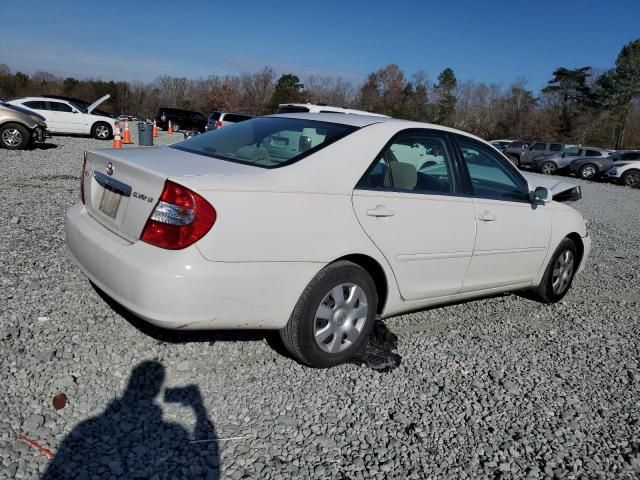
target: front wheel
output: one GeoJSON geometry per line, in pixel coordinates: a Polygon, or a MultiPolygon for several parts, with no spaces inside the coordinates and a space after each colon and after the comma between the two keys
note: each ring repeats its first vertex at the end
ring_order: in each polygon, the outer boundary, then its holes
{"type": "Polygon", "coordinates": [[[622,180],[625,185],[632,187],[636,187],[640,186],[640,171],[636,170],[629,170],[622,175],[622,180]]]}
{"type": "Polygon", "coordinates": [[[98,122],[92,126],[91,133],[92,137],[101,140],[109,140],[112,136],[112,130],[111,126],[107,123],[103,122],[98,122]]]}
{"type": "Polygon", "coordinates": [[[17,123],[8,123],[1,126],[0,129],[0,144],[7,149],[24,149],[29,145],[31,138],[29,131],[24,126],[17,123]]]}
{"type": "Polygon", "coordinates": [[[535,298],[541,302],[549,304],[558,302],[565,296],[572,283],[578,264],[577,249],[575,244],[570,238],[564,238],[560,243],[550,261],[546,269],[540,284],[533,292],[535,298]]]}
{"type": "Polygon", "coordinates": [[[541,167],[541,171],[542,173],[547,175],[551,175],[555,174],[557,169],[556,165],[552,162],[544,162],[541,167]]]}
{"type": "Polygon", "coordinates": [[[180,127],[178,123],[172,123],[172,131],[177,132],[180,130],[180,127]]]}
{"type": "Polygon", "coordinates": [[[590,180],[595,178],[598,172],[598,171],[595,165],[591,164],[586,164],[581,167],[579,171],[579,176],[583,179],[590,180]]]}
{"type": "Polygon", "coordinates": [[[509,161],[517,168],[520,168],[520,162],[518,158],[514,156],[508,156],[509,161]]]}
{"type": "Polygon", "coordinates": [[[352,262],[340,261],[326,267],[315,276],[303,292],[286,326],[280,332],[283,343],[288,350],[297,360],[312,367],[325,368],[346,362],[362,347],[373,327],[378,299],[374,282],[366,270],[352,262]]]}

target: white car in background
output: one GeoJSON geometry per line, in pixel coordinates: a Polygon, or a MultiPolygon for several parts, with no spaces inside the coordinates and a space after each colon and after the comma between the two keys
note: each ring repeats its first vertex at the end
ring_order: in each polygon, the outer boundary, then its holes
{"type": "Polygon", "coordinates": [[[96,108],[110,97],[109,93],[91,104],[86,108],[71,101],[50,97],[23,97],[12,100],[7,103],[31,110],[45,117],[49,132],[59,134],[81,134],[90,135],[96,139],[105,140],[112,138],[116,120],[106,116],[92,113],[96,108]]]}
{"type": "Polygon", "coordinates": [[[583,269],[591,244],[582,215],[567,205],[552,200],[552,190],[529,183],[509,161],[486,142],[465,133],[445,127],[388,118],[358,115],[298,113],[254,118],[165,147],[120,150],[106,149],[85,153],[81,175],[81,201],[69,209],[66,216],[67,246],[78,264],[98,288],[132,312],[158,326],[173,329],[278,329],[288,350],[303,363],[321,368],[346,362],[366,341],[376,317],[384,318],[434,305],[511,291],[528,290],[543,303],[558,302],[567,292],[576,273],[583,269]]]}
{"type": "Polygon", "coordinates": [[[352,114],[391,118],[385,115],[360,110],[341,107],[337,107],[324,104],[298,103],[291,103],[289,104],[279,104],[277,114],[298,113],[333,113],[352,114]]]}
{"type": "Polygon", "coordinates": [[[636,187],[640,187],[640,161],[623,161],[619,162],[614,162],[605,174],[605,177],[611,180],[620,182],[627,186],[636,187]]]}

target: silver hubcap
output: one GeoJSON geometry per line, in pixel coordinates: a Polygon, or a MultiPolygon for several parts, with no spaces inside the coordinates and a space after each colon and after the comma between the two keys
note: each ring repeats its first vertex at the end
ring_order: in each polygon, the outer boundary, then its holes
{"type": "Polygon", "coordinates": [[[585,166],[582,171],[582,177],[585,178],[590,178],[594,176],[596,172],[594,167],[592,166],[585,166]]]}
{"type": "Polygon", "coordinates": [[[542,167],[542,173],[547,174],[553,174],[555,171],[555,167],[553,164],[549,163],[545,163],[542,167]]]}
{"type": "Polygon", "coordinates": [[[362,288],[354,284],[344,283],[335,287],[325,295],[316,312],[314,322],[314,337],[317,345],[324,351],[328,353],[339,353],[350,347],[361,334],[367,320],[368,306],[367,298],[362,288]]]}
{"type": "Polygon", "coordinates": [[[632,173],[628,173],[625,177],[625,183],[629,186],[635,186],[633,187],[640,185],[640,175],[639,173],[631,172],[632,173]]]}
{"type": "Polygon", "coordinates": [[[20,145],[22,141],[22,135],[20,131],[14,128],[8,128],[3,131],[2,135],[2,139],[4,143],[8,146],[13,147],[20,145]]]}
{"type": "Polygon", "coordinates": [[[104,139],[108,138],[109,134],[109,130],[106,126],[102,125],[100,125],[96,127],[96,136],[104,139]]]}
{"type": "Polygon", "coordinates": [[[517,167],[518,165],[518,160],[516,158],[510,157],[509,159],[513,165],[517,167]]]}
{"type": "Polygon", "coordinates": [[[172,130],[177,131],[179,131],[179,124],[175,124],[172,126],[172,130]]]}
{"type": "Polygon", "coordinates": [[[564,292],[570,283],[573,274],[574,266],[574,258],[573,253],[569,250],[565,250],[558,258],[554,266],[552,281],[552,286],[554,294],[560,294],[564,292]]]}

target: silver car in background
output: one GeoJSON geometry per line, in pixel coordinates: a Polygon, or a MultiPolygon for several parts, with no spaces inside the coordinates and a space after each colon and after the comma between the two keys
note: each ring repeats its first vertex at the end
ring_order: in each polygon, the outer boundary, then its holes
{"type": "Polygon", "coordinates": [[[572,162],[580,158],[600,158],[609,156],[614,151],[607,149],[603,149],[595,147],[573,146],[562,151],[551,155],[539,155],[534,157],[530,165],[534,170],[544,174],[551,175],[569,171],[572,162]]]}

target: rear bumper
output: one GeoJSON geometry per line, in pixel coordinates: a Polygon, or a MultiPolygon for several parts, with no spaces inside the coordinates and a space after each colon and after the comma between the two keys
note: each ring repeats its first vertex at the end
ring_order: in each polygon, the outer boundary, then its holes
{"type": "Polygon", "coordinates": [[[179,251],[164,250],[139,241],[131,243],[114,234],[92,218],[79,202],[67,211],[65,222],[67,245],[72,257],[88,277],[109,296],[128,310],[152,324],[169,329],[228,329],[253,328],[276,329],[284,327],[303,289],[323,265],[304,262],[212,262],[204,259],[195,245],[179,251]]]}

